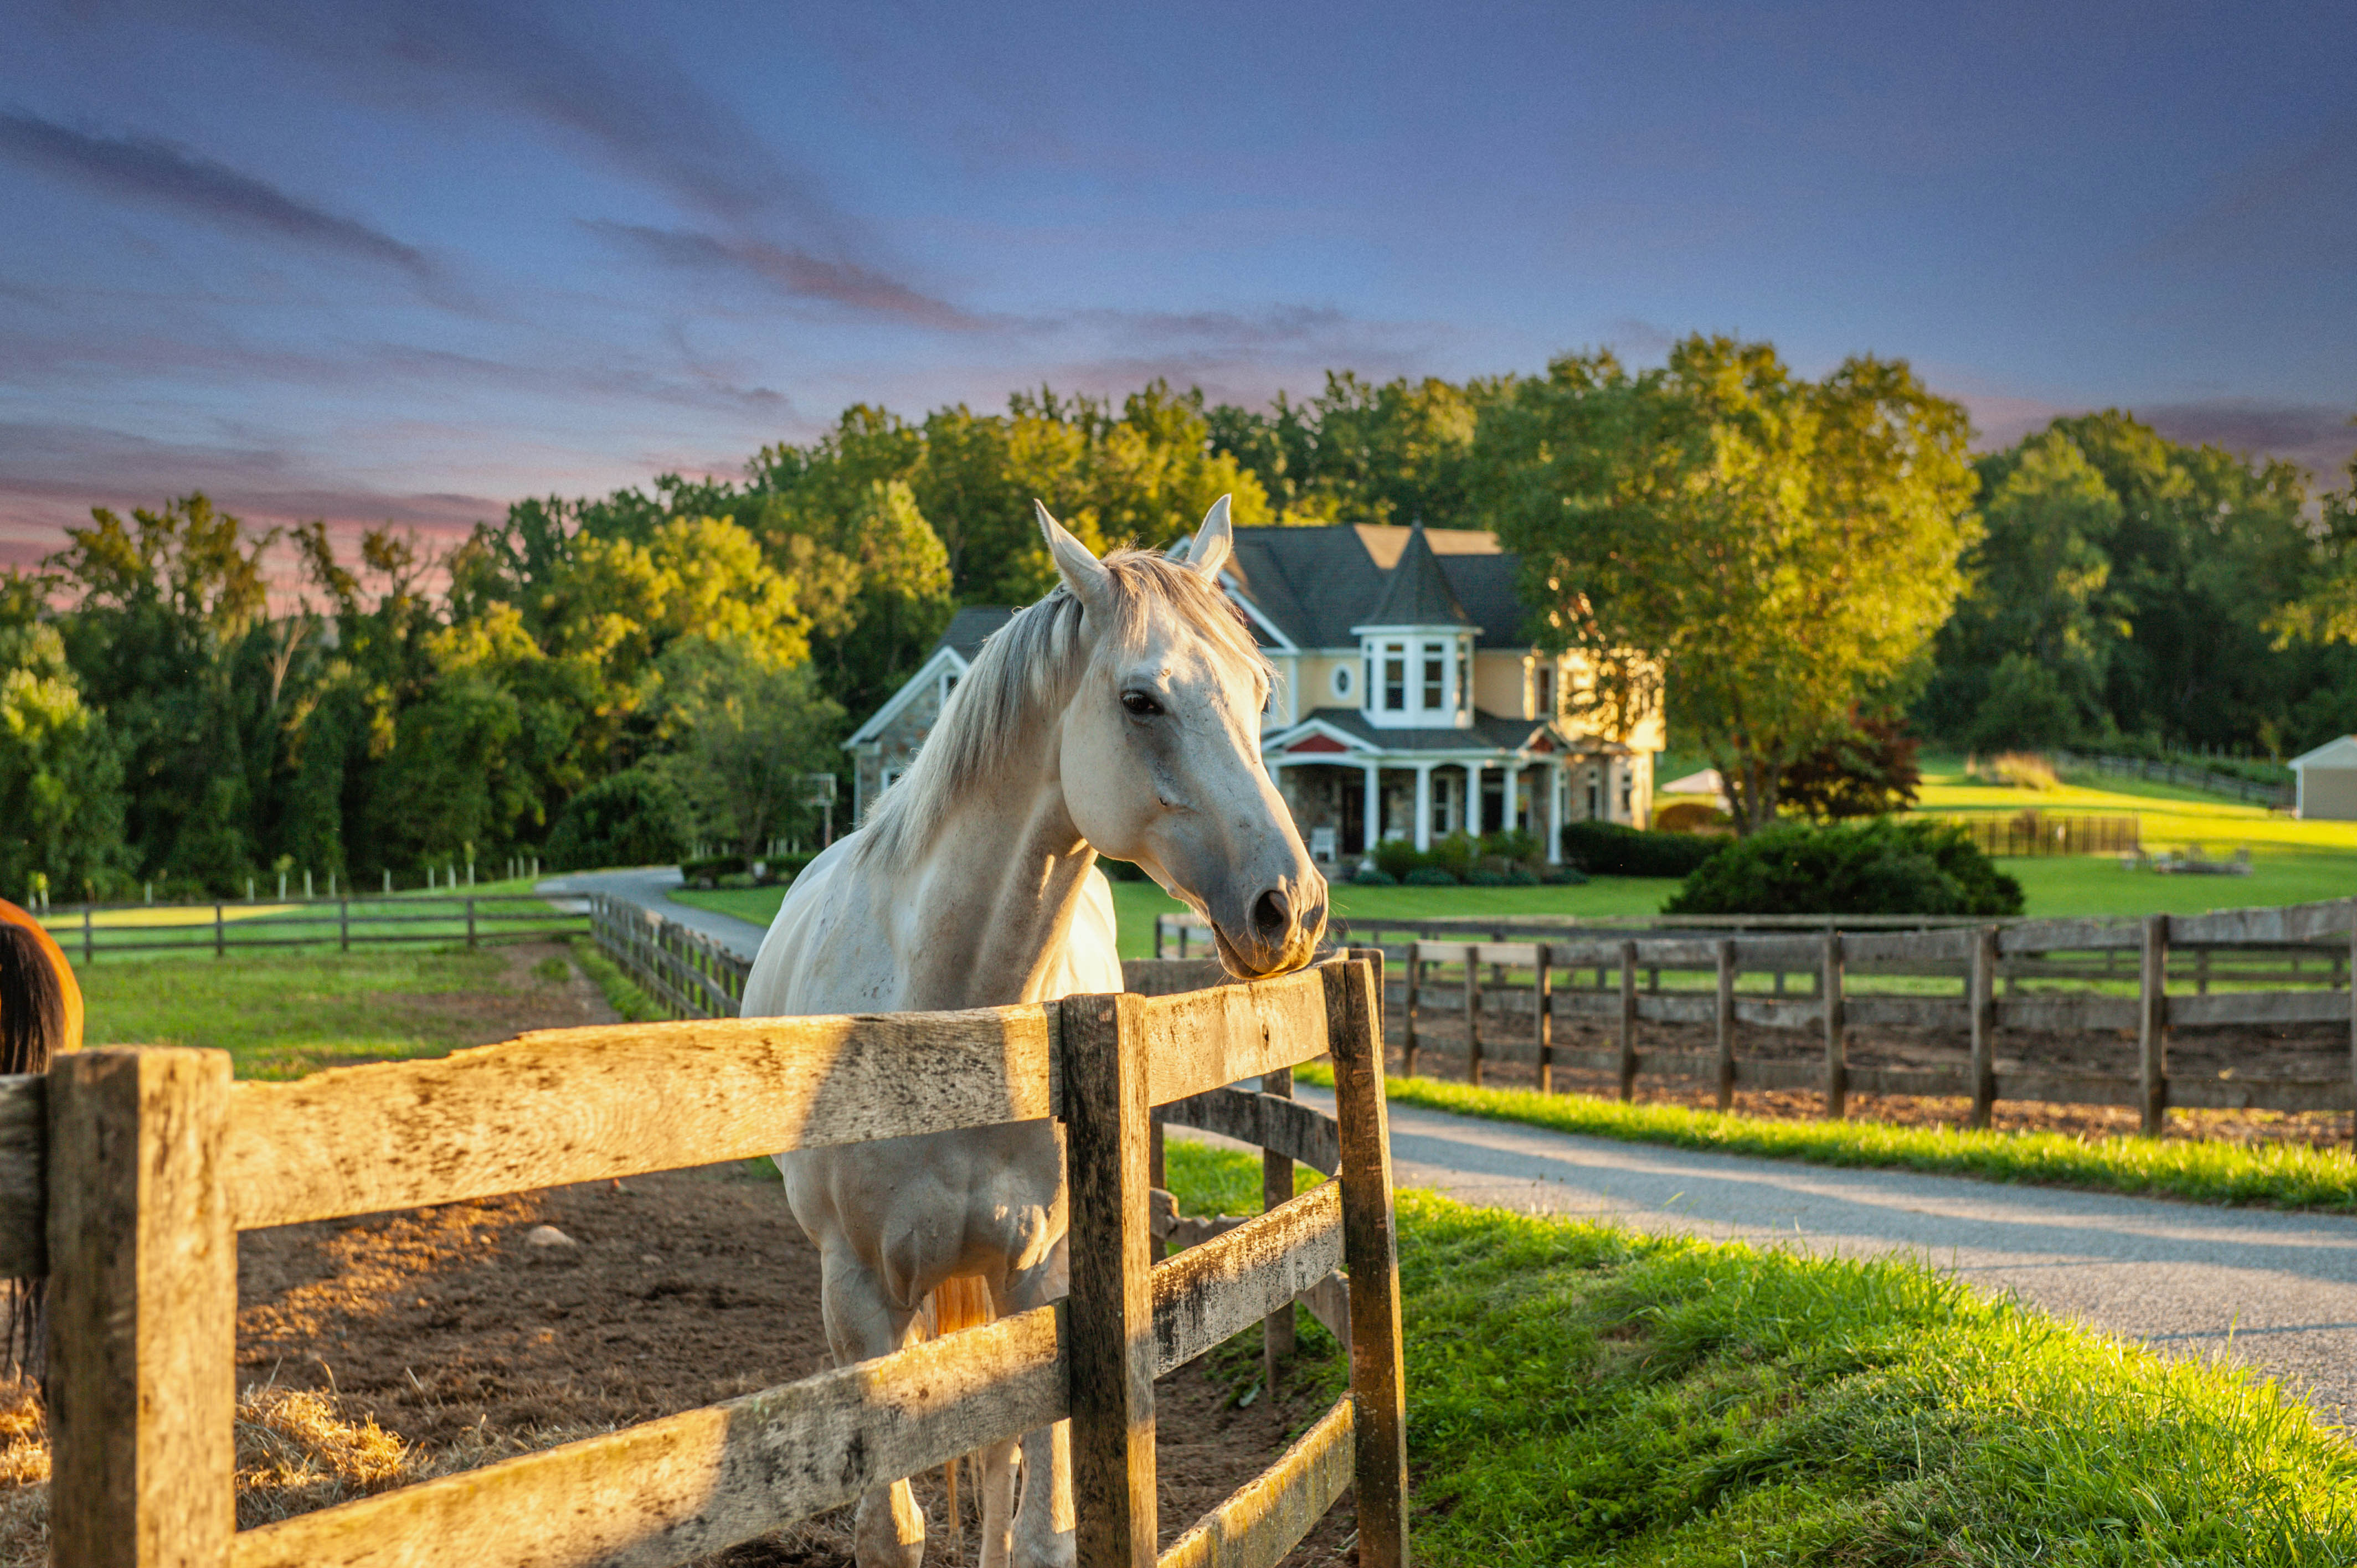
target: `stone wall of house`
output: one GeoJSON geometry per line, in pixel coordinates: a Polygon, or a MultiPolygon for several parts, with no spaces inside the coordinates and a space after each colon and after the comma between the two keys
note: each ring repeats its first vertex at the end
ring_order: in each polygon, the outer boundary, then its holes
{"type": "Polygon", "coordinates": [[[855,753],[856,815],[862,819],[884,789],[888,775],[894,777],[905,770],[939,717],[942,699],[938,682],[929,690],[916,694],[881,730],[872,741],[860,745],[855,753]]]}

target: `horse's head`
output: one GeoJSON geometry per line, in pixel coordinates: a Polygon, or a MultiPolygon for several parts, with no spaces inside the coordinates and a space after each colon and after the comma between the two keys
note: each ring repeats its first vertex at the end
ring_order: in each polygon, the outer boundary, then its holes
{"type": "Polygon", "coordinates": [[[1073,821],[1091,845],[1106,856],[1134,862],[1211,921],[1224,964],[1239,977],[1264,977],[1308,963],[1323,934],[1329,893],[1261,759],[1260,722],[1269,692],[1270,671],[1216,580],[1232,545],[1227,499],[1222,497],[1205,518],[1184,565],[1139,552],[1119,552],[1102,562],[1039,507],[1039,518],[1063,583],[1081,606],[1085,664],[1062,715],[1060,763],[1065,798],[1073,821]]]}

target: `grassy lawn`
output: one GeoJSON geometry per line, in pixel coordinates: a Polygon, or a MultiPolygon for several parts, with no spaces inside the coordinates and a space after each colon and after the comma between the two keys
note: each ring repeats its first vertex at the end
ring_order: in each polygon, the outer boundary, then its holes
{"type": "MultiPolygon", "coordinates": [[[[218,906],[226,949],[298,942],[302,945],[263,948],[266,951],[333,951],[340,947],[339,920],[348,918],[353,941],[362,945],[372,936],[426,945],[466,937],[468,924],[463,908],[444,899],[476,899],[479,940],[491,941],[516,929],[548,925],[561,918],[533,894],[529,880],[488,881],[453,892],[413,890],[386,897],[364,890],[343,900],[229,900],[218,906]],[[529,927],[511,917],[531,916],[529,927]]],[[[179,950],[210,952],[215,945],[215,904],[136,906],[94,914],[91,934],[99,964],[180,957],[179,950]]],[[[73,908],[43,916],[43,922],[79,966],[85,951],[82,912],[73,908]]]]}
{"type": "Polygon", "coordinates": [[[240,1078],[288,1079],[327,1067],[390,1058],[436,1055],[501,1034],[485,1023],[508,1001],[525,998],[524,986],[561,984],[569,975],[543,967],[524,981],[512,980],[507,960],[496,951],[440,950],[420,948],[324,954],[275,952],[236,955],[225,961],[167,957],[136,964],[102,962],[77,971],[87,1001],[86,1044],[171,1045],[227,1049],[240,1078]]]}
{"type": "MultiPolygon", "coordinates": [[[[2272,1387],[2204,1364],[2172,1362],[1974,1293],[1910,1262],[1822,1259],[1471,1208],[1430,1194],[1402,1192],[1398,1205],[1416,1557],[1429,1564],[1510,1568],[1604,1563],[1688,1568],[1808,1563],[2346,1564],[2357,1560],[2357,1451],[2272,1387]]],[[[1257,1157],[1210,1150],[1170,1170],[1184,1212],[1210,1212],[1258,1185],[1257,1157]]],[[[1339,1393],[1343,1358],[1323,1331],[1304,1321],[1302,1374],[1339,1393]]]]}

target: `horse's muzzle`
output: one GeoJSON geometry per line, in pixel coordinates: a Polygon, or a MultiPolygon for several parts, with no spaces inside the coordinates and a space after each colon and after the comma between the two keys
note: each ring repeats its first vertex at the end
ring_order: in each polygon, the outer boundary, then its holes
{"type": "Polygon", "coordinates": [[[1238,979],[1262,979],[1286,972],[1308,964],[1317,951],[1326,926],[1328,901],[1325,880],[1313,870],[1304,883],[1280,883],[1263,890],[1245,906],[1243,919],[1234,925],[1213,918],[1213,936],[1224,967],[1238,979]]]}

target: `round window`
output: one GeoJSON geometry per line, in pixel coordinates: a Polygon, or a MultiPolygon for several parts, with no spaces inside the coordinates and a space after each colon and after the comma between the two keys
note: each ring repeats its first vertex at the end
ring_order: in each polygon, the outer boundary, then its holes
{"type": "Polygon", "coordinates": [[[1331,689],[1336,696],[1347,698],[1351,693],[1352,686],[1352,675],[1351,667],[1346,664],[1340,664],[1333,670],[1330,680],[1331,689]]]}

